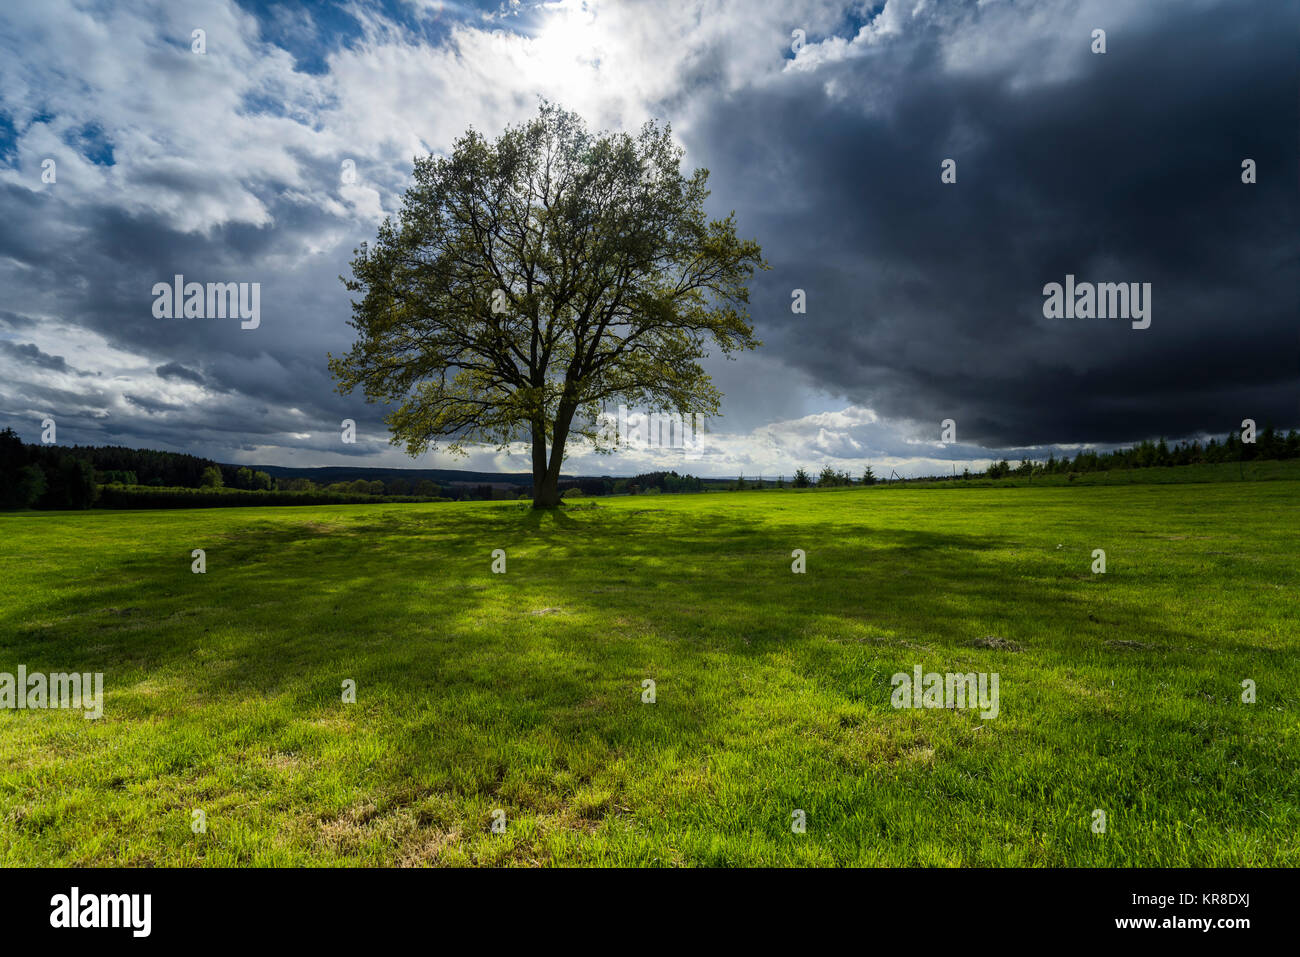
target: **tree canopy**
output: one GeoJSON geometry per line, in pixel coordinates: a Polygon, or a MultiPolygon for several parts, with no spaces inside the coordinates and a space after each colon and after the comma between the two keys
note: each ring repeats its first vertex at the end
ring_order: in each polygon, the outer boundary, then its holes
{"type": "Polygon", "coordinates": [[[467,443],[531,443],[534,506],[558,505],[557,485],[567,441],[574,435],[585,436],[599,452],[612,450],[599,415],[613,400],[668,412],[716,415],[721,396],[698,362],[711,344],[725,354],[759,345],[749,321],[747,281],[764,264],[758,243],[737,238],[733,215],[713,220],[704,215],[708,170],[685,175],[669,127],[649,122],[637,133],[590,133],[579,116],[544,102],[535,118],[489,142],[472,129],[456,142],[449,155],[419,158],[398,219],[385,221],[374,244],[361,244],[345,284],[354,295],[351,325],[358,333],[350,352],[329,361],[342,393],[360,389],[368,401],[386,402],[392,439],[414,456],[440,446],[463,453],[467,443]]]}

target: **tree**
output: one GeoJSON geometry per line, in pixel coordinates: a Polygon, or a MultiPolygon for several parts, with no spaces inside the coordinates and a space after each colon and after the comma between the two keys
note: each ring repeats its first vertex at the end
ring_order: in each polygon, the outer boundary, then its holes
{"type": "Polygon", "coordinates": [[[42,501],[43,507],[54,508],[85,509],[91,507],[98,494],[98,488],[94,480],[94,467],[88,460],[67,455],[60,457],[50,479],[42,501]]]}
{"type": "Polygon", "coordinates": [[[817,481],[818,487],[829,487],[837,484],[837,477],[835,472],[828,464],[822,470],[817,481]]]}
{"type": "Polygon", "coordinates": [[[800,467],[797,470],[793,478],[792,485],[796,488],[808,488],[811,484],[809,475],[804,468],[800,467]]]}
{"type": "Polygon", "coordinates": [[[220,469],[215,466],[211,466],[204,469],[199,487],[208,488],[219,488],[223,487],[223,481],[220,469]]]}
{"type": "Polygon", "coordinates": [[[28,450],[18,435],[12,428],[5,428],[0,434],[0,508],[7,509],[27,508],[45,491],[44,472],[36,465],[28,466],[28,450]],[[30,497],[32,477],[28,470],[34,467],[41,477],[40,490],[35,497],[30,497]]]}
{"type": "Polygon", "coordinates": [[[876,477],[871,466],[867,465],[863,473],[862,482],[863,485],[874,485],[876,482],[876,477]]]}
{"type": "Polygon", "coordinates": [[[520,439],[531,446],[534,507],[558,505],[558,477],[571,436],[583,436],[602,452],[616,444],[599,416],[605,404],[619,401],[682,414],[716,414],[720,395],[699,363],[710,340],[725,354],[759,345],[747,318],[748,281],[755,270],[765,268],[758,243],[737,239],[733,216],[708,221],[703,211],[708,171],[683,176],[670,128],[648,122],[638,134],[588,132],[580,117],[544,102],[537,117],[489,142],[471,128],[446,157],[418,158],[400,216],[381,225],[375,244],[360,246],[345,284],[356,298],[350,323],[359,335],[347,354],[329,359],[340,393],[361,389],[367,401],[396,405],[386,417],[393,441],[414,457],[442,443],[453,453],[465,453],[464,443],[485,442],[503,448],[520,439]]]}
{"type": "Polygon", "coordinates": [[[44,471],[37,465],[29,465],[20,470],[17,482],[14,507],[21,508],[31,507],[46,491],[47,483],[44,471]]]}

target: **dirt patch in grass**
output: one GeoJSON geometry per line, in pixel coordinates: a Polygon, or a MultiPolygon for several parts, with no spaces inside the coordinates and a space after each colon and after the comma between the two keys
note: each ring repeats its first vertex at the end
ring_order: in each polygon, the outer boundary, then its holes
{"type": "Polygon", "coordinates": [[[425,867],[437,862],[446,849],[458,843],[460,839],[460,831],[454,828],[446,831],[427,829],[422,829],[414,834],[402,845],[397,858],[397,867],[425,867]]]}
{"type": "Polygon", "coordinates": [[[1013,652],[1019,652],[1023,650],[1022,646],[1012,641],[993,635],[989,635],[976,639],[971,642],[971,646],[995,650],[1013,652]]]}
{"type": "Polygon", "coordinates": [[[929,765],[934,763],[935,751],[933,747],[920,747],[909,750],[904,753],[904,759],[908,762],[929,765]]]}
{"type": "Polygon", "coordinates": [[[367,838],[375,832],[375,828],[370,826],[370,822],[379,814],[377,807],[372,801],[349,808],[335,818],[321,823],[318,830],[318,840],[335,853],[348,854],[356,851],[367,838]]]}
{"type": "Polygon", "coordinates": [[[296,769],[300,764],[300,759],[296,754],[287,752],[275,752],[269,758],[267,763],[270,768],[281,771],[287,771],[296,769]]]}

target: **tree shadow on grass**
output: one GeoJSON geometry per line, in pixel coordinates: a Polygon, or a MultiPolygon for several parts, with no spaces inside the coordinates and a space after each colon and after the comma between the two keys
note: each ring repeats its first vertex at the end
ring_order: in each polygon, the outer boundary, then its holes
{"type": "Polygon", "coordinates": [[[219,709],[278,697],[304,722],[346,716],[354,731],[386,740],[390,758],[368,774],[389,789],[424,784],[496,793],[505,768],[532,768],[554,775],[573,763],[669,748],[687,752],[728,748],[744,693],[719,691],[714,682],[785,682],[826,702],[879,704],[884,687],[863,669],[906,669],[912,662],[989,661],[985,669],[1028,668],[1070,652],[1040,639],[1069,620],[1102,637],[1086,615],[1105,599],[1108,618],[1153,643],[1178,648],[1192,637],[1137,597],[1105,596],[1044,559],[1042,574],[1030,577],[996,553],[1014,533],[996,536],[871,527],[848,539],[845,521],[787,523],[737,512],[723,514],[486,509],[465,513],[462,520],[417,514],[336,525],[264,524],[210,548],[208,576],[192,576],[184,559],[132,565],[60,594],[43,613],[43,623],[22,628],[4,656],[33,670],[103,670],[108,691],[134,695],[130,714],[148,719],[148,704],[134,689],[162,675],[177,685],[181,700],[219,709]],[[1021,643],[1024,657],[970,646],[989,632],[1021,643]],[[639,698],[645,677],[657,679],[673,707],[645,708],[639,698]],[[512,555],[506,576],[490,572],[489,549],[502,546],[512,555]],[[358,705],[340,702],[340,682],[357,682],[358,705]],[[807,551],[807,573],[791,572],[793,548],[807,551]]]}
{"type": "MultiPolygon", "coordinates": [[[[60,593],[42,612],[47,625],[19,632],[15,650],[48,654],[100,649],[96,662],[124,655],[143,668],[164,667],[202,647],[206,630],[248,630],[241,677],[215,666],[193,680],[215,682],[261,675],[267,687],[303,664],[298,655],[276,656],[276,646],[309,651],[315,634],[332,636],[324,651],[340,654],[410,637],[413,621],[422,641],[452,626],[472,634],[476,608],[500,620],[513,595],[521,610],[541,600],[565,610],[544,626],[562,631],[575,613],[611,617],[610,630],[675,634],[685,654],[694,635],[709,636],[700,646],[752,656],[806,637],[810,621],[822,631],[839,619],[852,628],[901,621],[917,640],[965,644],[981,635],[948,633],[944,623],[970,619],[1006,622],[1003,636],[1032,646],[1032,629],[1046,617],[1086,620],[1097,601],[1083,583],[1011,574],[990,552],[1003,544],[992,536],[871,528],[858,540],[843,539],[843,522],[784,524],[736,513],[685,516],[666,526],[656,517],[623,512],[504,509],[478,512],[471,523],[429,523],[423,515],[341,526],[282,524],[254,528],[208,550],[209,575],[194,577],[179,556],[164,566],[132,566],[130,575],[60,593]],[[490,552],[499,546],[511,553],[508,575],[489,574],[490,552]],[[806,550],[807,573],[790,571],[794,547],[806,550]],[[729,643],[728,628],[748,639],[729,643]]],[[[1188,636],[1131,600],[1111,605],[1107,613],[1133,630],[1174,645],[1188,636]]],[[[518,625],[504,615],[506,631],[518,625]]]]}

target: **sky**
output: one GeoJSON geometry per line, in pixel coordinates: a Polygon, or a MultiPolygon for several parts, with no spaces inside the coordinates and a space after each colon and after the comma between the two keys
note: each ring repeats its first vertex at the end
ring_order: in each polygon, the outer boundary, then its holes
{"type": "Polygon", "coordinates": [[[771,267],[751,282],[750,315],[762,348],[703,363],[726,398],[697,449],[569,450],[565,473],[626,475],[661,467],[706,476],[790,476],[798,466],[918,476],[1141,441],[1224,435],[1243,421],[1300,428],[1300,60],[1295,53],[1300,6],[1274,0],[1107,2],[726,0],[466,3],[396,0],[379,3],[43,2],[0,6],[0,424],[35,442],[51,418],[60,444],[122,445],[191,452],[229,463],[528,470],[527,454],[490,448],[410,457],[389,442],[383,408],[337,392],[325,362],[352,343],[345,275],[354,249],[399,209],[415,157],[443,153],[471,126],[490,138],[535,114],[542,96],[580,114],[593,129],[634,130],[649,118],[670,124],[689,170],[710,169],[709,214],[735,213],[738,234],[758,240],[771,267]],[[155,285],[185,281],[259,283],[261,321],[157,319],[155,285]],[[1050,284],[1124,283],[1147,318],[1048,315],[1050,284]],[[341,420],[356,421],[356,442],[342,442],[341,420]]]}

